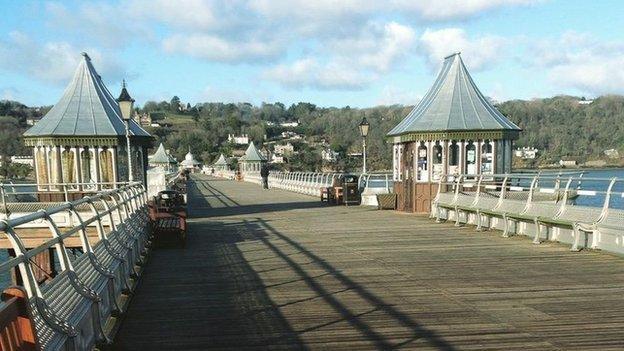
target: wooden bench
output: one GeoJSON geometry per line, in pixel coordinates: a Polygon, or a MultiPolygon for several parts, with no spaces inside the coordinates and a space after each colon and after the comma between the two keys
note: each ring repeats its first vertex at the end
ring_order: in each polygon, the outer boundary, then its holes
{"type": "Polygon", "coordinates": [[[22,287],[9,287],[2,292],[1,299],[3,303],[0,307],[0,350],[12,350],[35,351],[37,346],[36,336],[26,292],[22,287]]]}

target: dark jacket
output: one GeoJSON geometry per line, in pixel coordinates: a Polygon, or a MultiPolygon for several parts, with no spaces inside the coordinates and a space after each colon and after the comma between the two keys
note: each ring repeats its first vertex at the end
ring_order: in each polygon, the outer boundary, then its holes
{"type": "Polygon", "coordinates": [[[269,170],[267,166],[265,165],[263,165],[260,172],[261,177],[268,177],[269,175],[269,170]]]}

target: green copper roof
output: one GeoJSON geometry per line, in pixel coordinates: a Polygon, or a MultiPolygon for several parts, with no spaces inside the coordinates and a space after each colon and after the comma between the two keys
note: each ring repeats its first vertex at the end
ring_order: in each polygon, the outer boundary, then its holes
{"type": "Polygon", "coordinates": [[[167,164],[178,163],[174,160],[172,160],[171,156],[167,154],[163,144],[161,143],[156,151],[149,161],[150,164],[167,164]]]}
{"type": "Polygon", "coordinates": [[[227,162],[223,154],[220,154],[219,158],[217,160],[214,164],[216,166],[220,166],[227,165],[227,162]]]}
{"type": "Polygon", "coordinates": [[[494,131],[501,131],[505,130],[517,132],[521,129],[510,121],[491,105],[479,90],[472,79],[463,62],[459,52],[445,58],[442,68],[432,87],[414,109],[396,126],[388,133],[389,137],[410,133],[415,133],[449,131],[477,131],[481,130],[494,131]]]}
{"type": "Polygon", "coordinates": [[[267,160],[262,156],[260,152],[255,146],[253,142],[251,142],[248,147],[245,153],[240,159],[241,161],[250,162],[259,162],[267,160]]]}
{"type": "MultiPolygon", "coordinates": [[[[64,94],[58,102],[39,122],[24,133],[24,137],[63,136],[125,136],[125,125],[118,103],[105,86],[101,78],[94,68],[88,55],[83,53],[83,57],[78,66],[72,80],[66,88],[64,94]]],[[[130,135],[146,137],[150,137],[149,133],[142,129],[135,121],[130,120],[130,135]]]]}

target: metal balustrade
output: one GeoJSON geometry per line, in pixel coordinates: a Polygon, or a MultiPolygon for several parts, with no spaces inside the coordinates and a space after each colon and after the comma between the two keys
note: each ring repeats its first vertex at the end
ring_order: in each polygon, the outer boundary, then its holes
{"type": "MultiPolygon", "coordinates": [[[[331,186],[338,177],[344,173],[334,172],[271,172],[269,176],[269,187],[314,196],[320,196],[322,188],[331,186]]],[[[359,175],[359,184],[360,190],[364,197],[371,198],[362,204],[376,206],[376,194],[382,194],[391,193],[394,187],[391,173],[387,172],[378,172],[374,173],[367,173],[359,175]]],[[[244,181],[260,185],[262,184],[262,179],[259,172],[246,172],[242,175],[244,181]]],[[[224,172],[222,171],[214,175],[219,177],[233,179],[234,175],[234,171],[224,172]]]]}
{"type": "Polygon", "coordinates": [[[580,174],[537,174],[462,175],[445,176],[440,179],[438,186],[438,192],[432,206],[432,216],[439,221],[443,219],[455,221],[458,226],[463,223],[476,225],[478,230],[494,228],[501,229],[504,237],[514,234],[523,234],[533,237],[533,242],[538,244],[545,240],[558,241],[571,244],[571,250],[576,251],[583,247],[605,250],[624,254],[624,179],[587,178],[580,174]]]}
{"type": "MultiPolygon", "coordinates": [[[[12,246],[16,256],[0,264],[0,272],[7,273],[16,269],[23,282],[26,300],[29,307],[31,324],[34,328],[38,348],[49,350],[82,350],[91,349],[98,344],[109,342],[115,318],[124,312],[124,304],[140,271],[140,265],[144,262],[150,236],[146,189],[137,183],[99,192],[76,201],[63,203],[22,216],[0,220],[0,228],[12,246]],[[17,231],[32,222],[44,222],[51,237],[36,247],[30,249],[17,231]],[[35,272],[41,268],[33,261],[36,256],[47,251],[52,251],[59,266],[58,273],[43,282],[37,279],[35,272]],[[79,250],[69,250],[65,242],[77,236],[80,240],[81,246],[79,250]],[[66,213],[71,221],[62,227],[55,219],[55,214],[66,213]],[[96,243],[86,232],[97,232],[96,243]]],[[[0,328],[13,328],[11,323],[4,323],[0,328]]]]}

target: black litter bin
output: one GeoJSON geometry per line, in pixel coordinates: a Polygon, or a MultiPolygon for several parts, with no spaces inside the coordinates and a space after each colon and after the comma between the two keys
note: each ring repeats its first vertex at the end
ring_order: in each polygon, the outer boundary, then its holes
{"type": "Polygon", "coordinates": [[[343,192],[343,201],[345,205],[360,205],[361,199],[359,188],[358,175],[346,174],[341,177],[343,192]]]}

